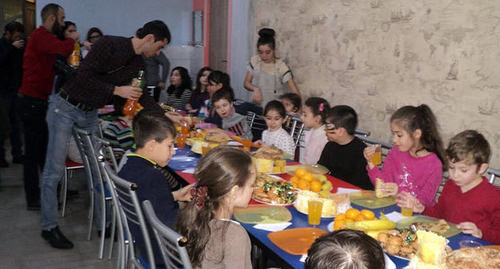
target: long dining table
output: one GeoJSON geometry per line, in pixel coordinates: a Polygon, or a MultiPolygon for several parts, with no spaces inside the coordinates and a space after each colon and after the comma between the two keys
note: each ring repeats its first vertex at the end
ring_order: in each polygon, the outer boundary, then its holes
{"type": "MultiPolygon", "coordinates": [[[[253,244],[257,245],[264,253],[278,263],[281,267],[298,268],[304,268],[304,263],[301,259],[302,255],[293,255],[288,253],[277,246],[267,238],[270,232],[254,228],[254,224],[250,224],[240,223],[246,230],[249,234],[253,244]]],[[[188,145],[182,149],[177,149],[175,154],[172,158],[168,165],[171,168],[188,183],[193,183],[197,181],[192,172],[201,156],[200,154],[193,153],[188,145]]],[[[290,212],[292,216],[291,225],[285,229],[309,227],[307,215],[301,213],[293,206],[286,207],[290,212]]],[[[473,240],[483,245],[493,245],[482,239],[475,238],[470,235],[461,233],[448,238],[450,247],[454,250],[460,248],[459,242],[463,240],[473,240]]],[[[360,189],[355,186],[327,174],[327,178],[332,184],[332,193],[336,193],[339,187],[354,189],[360,189]]],[[[381,208],[371,209],[375,214],[379,218],[381,213],[399,212],[400,208],[395,205],[391,205],[381,208]]],[[[408,265],[408,260],[389,255],[389,257],[394,263],[397,268],[402,268],[408,265]]],[[[328,232],[328,224],[332,222],[333,218],[323,218],[320,224],[315,227],[328,232]]],[[[287,174],[281,174],[277,176],[287,179],[291,176],[287,174]]],[[[351,206],[360,210],[365,208],[352,203],[351,206]]],[[[299,164],[288,160],[287,165],[299,164]]],[[[258,203],[254,201],[250,203],[258,203]]]]}

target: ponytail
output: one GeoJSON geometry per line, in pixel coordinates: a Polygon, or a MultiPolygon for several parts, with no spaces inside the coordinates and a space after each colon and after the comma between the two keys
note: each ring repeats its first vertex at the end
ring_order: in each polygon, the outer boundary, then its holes
{"type": "Polygon", "coordinates": [[[321,123],[324,123],[330,107],[329,103],[325,99],[318,97],[309,97],[305,102],[305,106],[310,107],[313,114],[315,116],[319,115],[321,118],[321,123]]]}
{"type": "Polygon", "coordinates": [[[399,125],[411,135],[415,130],[420,129],[421,133],[420,142],[419,140],[420,147],[417,152],[424,149],[428,151],[436,154],[442,163],[444,169],[446,169],[447,165],[446,157],[442,140],[438,130],[439,126],[436,118],[429,106],[423,104],[417,107],[413,106],[404,106],[397,110],[392,116],[390,122],[397,121],[399,125]]]}

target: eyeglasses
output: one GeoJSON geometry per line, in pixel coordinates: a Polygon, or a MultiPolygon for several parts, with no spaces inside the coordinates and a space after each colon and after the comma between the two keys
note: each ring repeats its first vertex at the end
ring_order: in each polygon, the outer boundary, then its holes
{"type": "Polygon", "coordinates": [[[336,124],[330,123],[326,123],[325,125],[325,129],[328,131],[332,131],[337,129],[339,128],[334,125],[336,124]]]}

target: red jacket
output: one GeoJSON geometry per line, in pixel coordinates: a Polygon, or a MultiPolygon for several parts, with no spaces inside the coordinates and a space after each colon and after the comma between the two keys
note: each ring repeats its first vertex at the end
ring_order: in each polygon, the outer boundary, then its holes
{"type": "Polygon", "coordinates": [[[74,39],[67,39],[62,41],[57,38],[43,26],[39,26],[32,34],[25,51],[23,63],[23,74],[22,85],[19,92],[24,95],[41,99],[47,100],[52,90],[55,73],[53,67],[57,54],[66,57],[72,53],[74,46],[74,39]]]}

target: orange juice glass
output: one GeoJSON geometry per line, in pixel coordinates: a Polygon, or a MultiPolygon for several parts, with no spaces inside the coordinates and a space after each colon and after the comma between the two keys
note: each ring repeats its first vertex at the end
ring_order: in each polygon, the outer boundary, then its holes
{"type": "Polygon", "coordinates": [[[189,127],[185,122],[181,127],[181,134],[185,136],[189,133],[189,127]]]}
{"type": "Polygon", "coordinates": [[[319,225],[321,221],[323,202],[319,200],[315,200],[313,199],[308,201],[308,221],[310,225],[319,225]]]}
{"type": "Polygon", "coordinates": [[[409,217],[413,215],[413,211],[412,208],[402,207],[401,210],[401,214],[404,216],[409,217]]]}
{"type": "Polygon", "coordinates": [[[209,146],[202,146],[202,155],[204,155],[210,151],[211,147],[209,146]]]}
{"type": "Polygon", "coordinates": [[[374,165],[380,165],[382,160],[382,153],[380,148],[378,148],[374,153],[372,157],[372,160],[371,160],[374,165]]]}
{"type": "Polygon", "coordinates": [[[182,136],[177,136],[176,139],[177,146],[180,150],[181,149],[185,147],[186,137],[185,137],[181,135],[182,136]]]}

